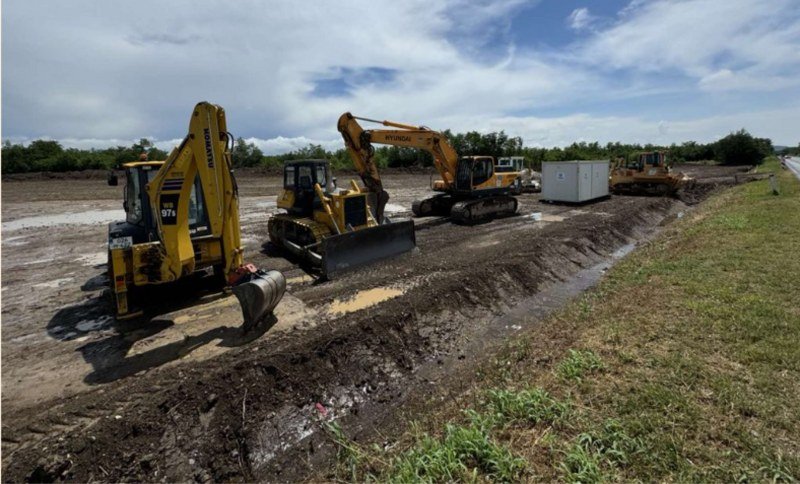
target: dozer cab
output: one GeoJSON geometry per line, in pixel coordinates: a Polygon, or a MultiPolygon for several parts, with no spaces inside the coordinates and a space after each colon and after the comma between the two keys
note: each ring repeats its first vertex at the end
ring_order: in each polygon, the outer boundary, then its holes
{"type": "Polygon", "coordinates": [[[612,192],[620,194],[624,193],[658,195],[674,195],[681,189],[686,187],[692,180],[682,173],[672,171],[666,160],[665,152],[644,152],[636,154],[633,158],[618,160],[610,174],[609,187],[612,192]]]}
{"type": "Polygon", "coordinates": [[[388,200],[388,195],[384,192],[375,193],[360,187],[355,181],[351,181],[349,189],[339,189],[335,185],[328,160],[301,160],[287,162],[284,167],[284,184],[282,194],[278,196],[277,206],[287,212],[274,215],[269,219],[268,226],[271,243],[309,261],[325,277],[410,251],[416,247],[414,225],[412,220],[394,222],[375,210],[379,199],[388,200]]]}
{"type": "MultiPolygon", "coordinates": [[[[203,102],[196,106],[190,122],[189,133],[164,161],[143,161],[124,164],[125,177],[124,206],[127,219],[109,224],[108,245],[108,269],[111,288],[118,320],[142,315],[140,294],[142,286],[172,283],[200,271],[211,269],[231,289],[241,303],[245,329],[251,327],[275,307],[285,293],[285,277],[278,271],[263,271],[243,262],[238,209],[238,192],[231,168],[231,152],[232,138],[226,128],[224,111],[221,107],[203,102]]],[[[112,185],[117,184],[114,176],[107,181],[112,185]]]]}

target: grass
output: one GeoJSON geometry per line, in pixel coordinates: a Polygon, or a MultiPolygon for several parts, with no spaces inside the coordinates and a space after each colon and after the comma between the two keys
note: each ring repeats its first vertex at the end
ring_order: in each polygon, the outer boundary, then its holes
{"type": "Polygon", "coordinates": [[[800,229],[800,183],[771,160],[758,169],[777,172],[780,194],[773,195],[766,180],[749,183],[720,193],[665,229],[660,236],[615,265],[597,287],[545,321],[538,330],[520,337],[478,372],[474,389],[459,398],[466,410],[459,415],[444,411],[425,417],[425,432],[417,431],[401,439],[398,451],[372,453],[369,478],[382,481],[562,480],[571,482],[644,481],[734,481],[791,482],[800,479],[800,229]],[[559,334],[563,346],[539,343],[546,334],[559,334]]]}

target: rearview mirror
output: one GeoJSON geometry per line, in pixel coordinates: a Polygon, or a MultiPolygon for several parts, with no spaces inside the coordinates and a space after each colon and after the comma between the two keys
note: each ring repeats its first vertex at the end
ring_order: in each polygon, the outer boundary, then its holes
{"type": "Polygon", "coordinates": [[[110,186],[117,186],[118,184],[118,178],[114,171],[109,171],[107,177],[107,184],[110,186]]]}

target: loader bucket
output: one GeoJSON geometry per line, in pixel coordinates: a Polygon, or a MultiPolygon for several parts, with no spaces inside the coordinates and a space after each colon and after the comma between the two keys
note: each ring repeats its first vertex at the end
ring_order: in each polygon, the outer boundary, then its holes
{"type": "Polygon", "coordinates": [[[393,222],[329,237],[323,240],[321,248],[322,258],[321,272],[328,277],[336,273],[341,272],[413,250],[416,246],[414,224],[412,220],[398,222],[393,222]]]}
{"type": "Polygon", "coordinates": [[[248,330],[257,324],[264,316],[272,311],[284,295],[286,288],[286,279],[280,271],[267,271],[259,270],[248,277],[242,282],[232,286],[232,291],[239,301],[241,306],[244,320],[243,329],[248,330]]]}

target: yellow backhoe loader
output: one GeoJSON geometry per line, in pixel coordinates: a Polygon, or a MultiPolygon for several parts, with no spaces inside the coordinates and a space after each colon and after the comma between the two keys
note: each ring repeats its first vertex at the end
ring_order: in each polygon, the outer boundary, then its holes
{"type": "Polygon", "coordinates": [[[361,188],[356,182],[351,180],[349,189],[338,189],[332,176],[329,162],[325,160],[300,160],[286,163],[284,167],[284,189],[277,201],[278,208],[285,209],[286,213],[275,214],[269,219],[268,228],[271,242],[303,258],[317,268],[323,276],[329,278],[338,273],[413,250],[416,246],[413,220],[393,222],[383,215],[383,208],[389,197],[384,189],[375,164],[355,164],[356,168],[367,188],[361,188]]]}
{"type": "MultiPolygon", "coordinates": [[[[427,151],[433,156],[434,165],[442,178],[433,183],[431,189],[442,193],[433,197],[413,202],[412,209],[416,216],[440,215],[450,217],[454,222],[473,223],[517,212],[518,201],[511,195],[519,173],[515,171],[497,172],[495,159],[491,156],[470,156],[460,157],[444,135],[425,127],[359,117],[345,112],[340,118],[338,124],[349,153],[357,165],[369,166],[373,164],[374,148],[373,143],[415,148],[427,151]],[[397,129],[386,130],[382,129],[364,130],[357,120],[380,124],[397,129]]],[[[378,203],[378,213],[383,212],[380,197],[378,203]]]]}
{"type": "MultiPolygon", "coordinates": [[[[198,271],[210,268],[229,286],[241,303],[245,330],[257,323],[279,303],[285,291],[287,281],[279,271],[264,271],[243,263],[243,251],[240,239],[238,192],[231,168],[231,149],[234,138],[227,132],[224,108],[202,101],[193,110],[187,135],[179,146],[173,149],[166,161],[142,161],[123,164],[126,180],[124,204],[126,220],[109,224],[108,248],[110,285],[119,320],[142,315],[136,291],[143,286],[175,282],[198,271]]],[[[116,179],[111,177],[108,184],[116,184],[116,179]]]]}
{"type": "Polygon", "coordinates": [[[690,185],[694,180],[680,172],[673,172],[667,163],[665,152],[643,152],[635,154],[632,158],[618,160],[613,167],[610,174],[609,187],[613,193],[621,194],[625,193],[659,195],[674,195],[681,189],[690,185]]]}

